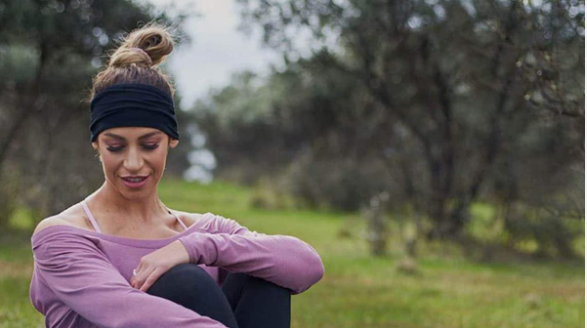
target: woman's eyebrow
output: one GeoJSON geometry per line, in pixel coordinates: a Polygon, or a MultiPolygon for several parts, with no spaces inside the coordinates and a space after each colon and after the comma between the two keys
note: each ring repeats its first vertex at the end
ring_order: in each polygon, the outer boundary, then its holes
{"type": "MultiPolygon", "coordinates": [[[[107,132],[103,134],[106,136],[107,136],[120,140],[127,140],[123,137],[109,132],[107,132]]],[[[162,132],[157,131],[153,131],[155,132],[148,133],[138,138],[140,139],[144,139],[154,135],[160,134],[162,132]]]]}
{"type": "Polygon", "coordinates": [[[111,133],[108,132],[103,134],[106,136],[107,136],[120,140],[125,140],[125,138],[121,136],[111,133]]]}
{"type": "Polygon", "coordinates": [[[152,136],[157,135],[161,133],[160,131],[153,131],[155,132],[148,133],[138,138],[140,139],[144,139],[152,136]]]}

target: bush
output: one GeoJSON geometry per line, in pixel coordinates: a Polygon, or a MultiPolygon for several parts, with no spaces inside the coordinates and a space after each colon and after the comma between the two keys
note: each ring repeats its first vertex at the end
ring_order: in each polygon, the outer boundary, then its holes
{"type": "Polygon", "coordinates": [[[512,204],[505,212],[504,221],[505,225],[504,227],[509,236],[508,242],[513,245],[519,244],[524,242],[533,241],[536,243],[537,247],[535,254],[539,256],[560,256],[566,258],[577,256],[573,248],[573,240],[579,235],[580,231],[572,231],[565,223],[566,219],[554,216],[544,211],[521,204],[512,204]]]}
{"type": "Polygon", "coordinates": [[[286,175],[286,179],[293,196],[301,200],[307,206],[315,208],[326,207],[347,211],[358,211],[375,194],[383,190],[388,190],[388,180],[384,168],[375,161],[358,162],[352,159],[344,159],[338,158],[317,160],[308,155],[300,158],[290,166],[286,175]]]}

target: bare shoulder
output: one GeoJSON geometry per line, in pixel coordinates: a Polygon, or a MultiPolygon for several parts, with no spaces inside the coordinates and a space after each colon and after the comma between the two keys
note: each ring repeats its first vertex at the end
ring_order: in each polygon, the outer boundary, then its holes
{"type": "Polygon", "coordinates": [[[203,218],[203,214],[196,213],[192,213],[175,210],[172,211],[176,214],[177,214],[180,219],[185,223],[188,228],[203,218]]]}
{"type": "Polygon", "coordinates": [[[33,233],[33,235],[34,235],[43,230],[51,226],[64,225],[72,226],[72,225],[66,216],[62,215],[63,214],[59,214],[54,216],[48,217],[39,222],[36,227],[33,233]]]}
{"type": "Polygon", "coordinates": [[[39,222],[34,230],[33,235],[51,226],[64,225],[87,230],[91,230],[91,228],[86,224],[84,215],[80,213],[76,207],[73,206],[56,215],[48,217],[39,222]]]}

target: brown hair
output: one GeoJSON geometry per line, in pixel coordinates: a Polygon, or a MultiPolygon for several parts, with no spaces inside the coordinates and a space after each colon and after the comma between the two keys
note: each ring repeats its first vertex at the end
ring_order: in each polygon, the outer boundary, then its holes
{"type": "Polygon", "coordinates": [[[165,56],[171,53],[174,47],[174,39],[168,27],[153,22],[134,30],[126,37],[119,41],[120,46],[111,53],[107,67],[101,71],[94,77],[89,99],[93,98],[93,96],[108,87],[119,84],[130,83],[139,83],[154,86],[168,93],[173,97],[175,91],[168,77],[155,67],[165,59],[165,56]]]}

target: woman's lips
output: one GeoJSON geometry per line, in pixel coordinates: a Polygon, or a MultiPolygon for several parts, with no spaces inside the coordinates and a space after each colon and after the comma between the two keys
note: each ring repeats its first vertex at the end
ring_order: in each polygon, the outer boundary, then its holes
{"type": "Polygon", "coordinates": [[[146,176],[139,180],[140,179],[134,178],[120,178],[124,181],[123,182],[127,187],[135,189],[135,188],[139,188],[143,187],[146,183],[149,176],[146,176]]]}

